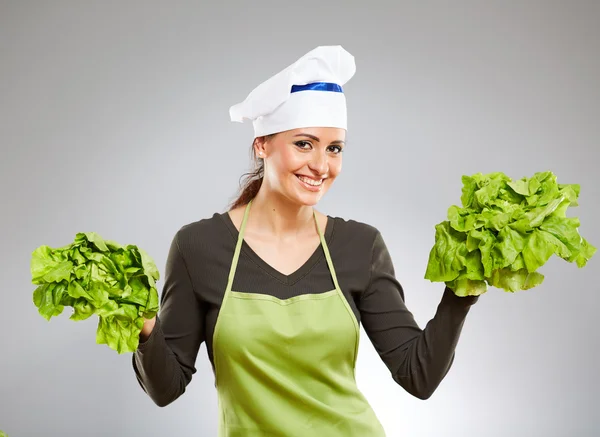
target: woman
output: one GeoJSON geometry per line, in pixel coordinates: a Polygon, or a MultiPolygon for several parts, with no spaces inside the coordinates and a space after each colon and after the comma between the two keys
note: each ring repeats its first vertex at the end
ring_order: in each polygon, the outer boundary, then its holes
{"type": "Polygon", "coordinates": [[[380,437],[386,434],[372,409],[357,387],[354,375],[360,322],[396,382],[413,395],[424,400],[433,393],[450,368],[464,320],[476,297],[458,297],[446,287],[434,318],[421,330],[405,305],[403,289],[395,277],[391,258],[379,231],[367,224],[326,215],[313,209],[341,171],[346,131],[346,102],[342,87],[355,73],[354,58],[340,46],[317,47],[251,92],[245,101],[230,108],[232,121],[253,120],[255,138],[252,149],[258,162],[258,170],[229,210],[184,226],[175,235],[169,253],[159,316],[146,322],[132,363],[141,386],[158,406],[166,406],[183,394],[195,371],[195,361],[201,343],[205,341],[215,377],[220,413],[219,435],[228,437],[273,436],[380,437]]]}

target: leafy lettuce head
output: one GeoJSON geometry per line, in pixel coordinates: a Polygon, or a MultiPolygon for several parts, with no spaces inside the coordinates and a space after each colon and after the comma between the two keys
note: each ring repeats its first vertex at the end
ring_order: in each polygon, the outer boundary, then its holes
{"type": "Polygon", "coordinates": [[[159,273],[153,260],[141,249],[133,245],[124,246],[112,241],[104,240],[94,232],[76,234],[73,244],[60,248],[52,248],[46,245],[38,247],[32,254],[30,266],[33,284],[38,285],[33,294],[33,301],[40,315],[49,320],[54,316],[60,315],[66,306],[74,308],[70,319],[76,321],[84,320],[95,314],[99,318],[96,338],[97,344],[105,344],[119,353],[135,351],[139,344],[139,334],[143,326],[144,318],[152,318],[158,311],[158,294],[155,282],[159,280],[159,273]]]}
{"type": "Polygon", "coordinates": [[[555,254],[568,262],[574,262],[581,269],[597,250],[579,234],[579,218],[565,216],[569,206],[577,206],[581,187],[576,184],[559,184],[555,175],[549,171],[536,173],[531,177],[513,181],[503,173],[476,174],[462,177],[461,207],[453,205],[448,209],[447,220],[435,225],[435,243],[430,252],[425,278],[433,282],[443,282],[459,296],[479,295],[487,291],[489,285],[511,292],[533,288],[543,282],[544,276],[537,271],[555,254]]]}

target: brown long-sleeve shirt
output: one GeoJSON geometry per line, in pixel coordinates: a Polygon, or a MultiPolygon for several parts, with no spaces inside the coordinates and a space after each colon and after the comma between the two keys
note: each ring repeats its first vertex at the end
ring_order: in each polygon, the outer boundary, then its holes
{"type": "MultiPolygon", "coordinates": [[[[431,396],[452,365],[456,346],[469,308],[477,301],[478,297],[458,297],[446,287],[434,317],[421,329],[404,303],[404,292],[395,275],[391,258],[380,232],[368,224],[329,216],[324,232],[341,288],[352,309],[395,381],[411,394],[421,399],[431,396]]],[[[157,405],[166,406],[182,395],[196,370],[195,363],[201,343],[206,342],[209,360],[213,363],[212,338],[223,297],[238,235],[238,231],[227,213],[216,213],[210,217],[183,226],[173,238],[166,264],[160,311],[153,331],[133,355],[133,367],[140,385],[157,405]]],[[[244,241],[232,289],[268,294],[283,299],[307,293],[322,293],[334,288],[322,247],[318,248],[304,265],[291,275],[284,275],[265,263],[244,241]]]]}

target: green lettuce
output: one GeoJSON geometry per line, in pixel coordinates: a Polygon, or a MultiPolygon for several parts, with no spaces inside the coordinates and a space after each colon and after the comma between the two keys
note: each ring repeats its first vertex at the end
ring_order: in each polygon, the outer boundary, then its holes
{"type": "Polygon", "coordinates": [[[537,271],[554,255],[583,268],[595,253],[597,249],[579,234],[579,218],[565,216],[569,206],[577,206],[581,187],[576,184],[559,184],[555,175],[549,171],[536,173],[531,177],[514,180],[500,172],[462,176],[462,207],[453,204],[447,211],[447,220],[435,225],[435,241],[430,253],[424,278],[434,282],[443,282],[459,296],[479,295],[487,291],[488,285],[510,292],[530,289],[543,283],[544,275],[537,271]]]}
{"type": "Polygon", "coordinates": [[[96,314],[99,318],[96,336],[96,343],[106,345],[120,354],[135,351],[139,344],[139,335],[144,323],[144,318],[152,318],[158,311],[159,301],[156,283],[160,276],[155,264],[146,252],[134,245],[123,246],[112,241],[104,240],[95,232],[77,233],[73,244],[58,248],[52,248],[46,245],[41,246],[33,251],[30,265],[33,284],[38,285],[33,294],[33,301],[40,315],[47,320],[62,313],[65,307],[70,307],[74,310],[69,319],[76,321],[85,320],[96,314]]]}

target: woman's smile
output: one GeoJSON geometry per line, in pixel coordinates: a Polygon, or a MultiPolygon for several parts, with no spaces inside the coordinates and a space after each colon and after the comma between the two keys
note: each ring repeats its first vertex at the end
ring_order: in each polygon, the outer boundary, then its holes
{"type": "Polygon", "coordinates": [[[323,186],[324,179],[322,178],[316,179],[302,175],[296,175],[297,178],[302,186],[306,189],[310,191],[317,192],[321,190],[323,186]]]}

